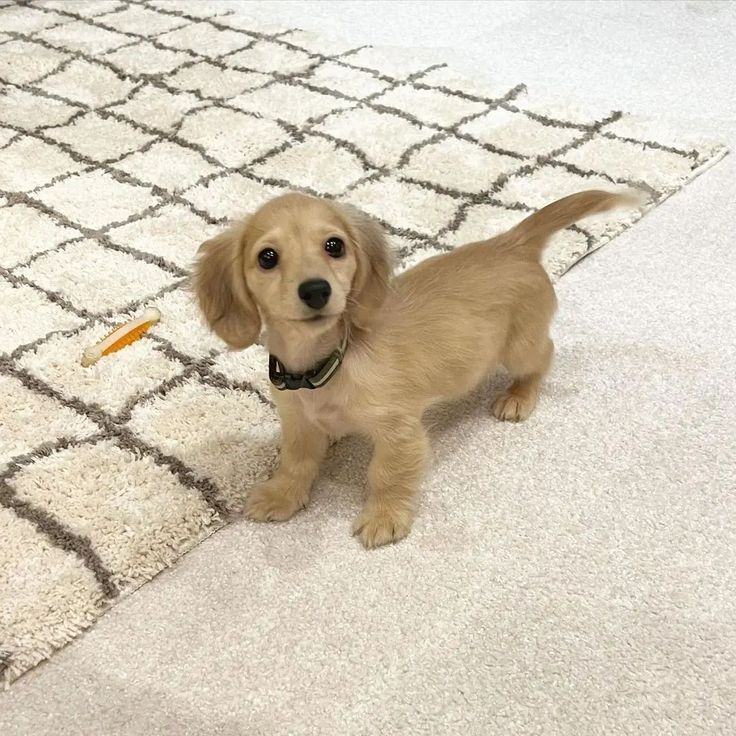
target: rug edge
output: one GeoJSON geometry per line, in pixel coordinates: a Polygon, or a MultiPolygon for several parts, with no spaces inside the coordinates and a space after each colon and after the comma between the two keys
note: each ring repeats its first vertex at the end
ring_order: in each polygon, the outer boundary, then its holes
{"type": "Polygon", "coordinates": [[[227,521],[215,518],[211,524],[202,526],[198,535],[190,539],[179,548],[176,558],[170,563],[164,565],[151,576],[137,582],[112,599],[100,599],[97,605],[79,613],[81,617],[86,617],[87,621],[82,624],[74,623],[70,625],[72,634],[60,636],[60,643],[45,642],[34,650],[41,655],[29,657],[27,652],[4,650],[9,655],[0,674],[0,684],[3,690],[7,691],[25,676],[53,660],[54,655],[67,647],[74,642],[79,640],[91,629],[115,606],[167,571],[179,565],[184,557],[214,534],[229,525],[227,521]]]}

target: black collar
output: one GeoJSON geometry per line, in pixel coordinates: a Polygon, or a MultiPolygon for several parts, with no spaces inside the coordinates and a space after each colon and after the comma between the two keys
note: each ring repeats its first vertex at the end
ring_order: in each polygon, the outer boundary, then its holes
{"type": "Polygon", "coordinates": [[[346,333],[340,346],[323,361],[313,368],[303,373],[289,373],[275,355],[269,354],[269,377],[271,382],[277,390],[315,389],[325,385],[333,376],[341,364],[348,344],[348,338],[346,333]]]}

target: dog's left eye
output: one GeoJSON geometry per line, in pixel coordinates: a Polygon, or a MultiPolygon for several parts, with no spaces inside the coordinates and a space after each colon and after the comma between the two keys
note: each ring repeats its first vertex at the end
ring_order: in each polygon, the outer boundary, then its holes
{"type": "Polygon", "coordinates": [[[271,270],[277,265],[279,258],[275,250],[271,248],[264,248],[258,255],[258,262],[261,268],[265,270],[271,270]]]}
{"type": "Polygon", "coordinates": [[[340,258],[344,253],[344,244],[343,240],[337,237],[331,237],[325,242],[324,247],[325,251],[333,258],[340,258]]]}

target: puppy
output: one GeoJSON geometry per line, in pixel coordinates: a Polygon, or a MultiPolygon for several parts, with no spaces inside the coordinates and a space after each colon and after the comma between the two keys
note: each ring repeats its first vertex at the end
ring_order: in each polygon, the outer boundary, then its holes
{"type": "Polygon", "coordinates": [[[542,379],[550,368],[554,348],[549,333],[557,297],[539,258],[550,235],[587,215],[637,203],[630,194],[587,190],[550,204],[503,234],[428,259],[393,279],[389,249],[382,228],[356,208],[295,193],[273,199],[244,221],[201,246],[192,279],[195,293],[207,323],[231,348],[242,349],[254,343],[265,326],[273,394],[282,424],[281,463],[271,479],[252,487],[245,502],[244,515],[258,521],[286,520],[306,506],[330,439],[357,432],[373,442],[367,500],[352,529],[368,549],[399,540],[409,533],[430,444],[421,420],[428,407],[438,401],[463,397],[501,365],[510,373],[511,384],[489,407],[499,420],[526,420],[536,405],[542,379]]]}

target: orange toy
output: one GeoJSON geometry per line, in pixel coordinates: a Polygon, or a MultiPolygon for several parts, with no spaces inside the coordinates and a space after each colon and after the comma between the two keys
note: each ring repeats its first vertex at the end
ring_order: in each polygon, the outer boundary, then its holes
{"type": "Polygon", "coordinates": [[[85,367],[91,366],[104,356],[119,350],[141,338],[149,328],[158,322],[161,316],[158,309],[149,306],[144,312],[142,316],[118,326],[101,341],[85,350],[81,359],[81,365],[85,367]]]}

